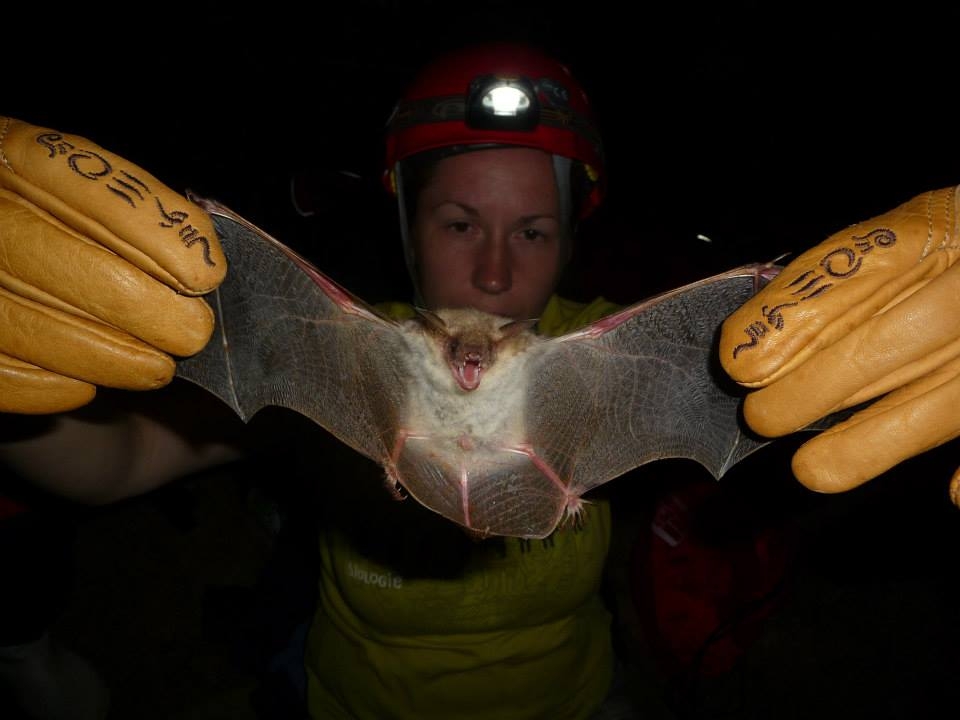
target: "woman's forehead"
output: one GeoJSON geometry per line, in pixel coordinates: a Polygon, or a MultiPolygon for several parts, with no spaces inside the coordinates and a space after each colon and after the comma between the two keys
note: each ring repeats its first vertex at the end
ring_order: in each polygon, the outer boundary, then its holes
{"type": "Polygon", "coordinates": [[[421,198],[430,208],[449,201],[466,205],[533,205],[542,207],[538,212],[549,211],[554,213],[557,203],[557,192],[551,157],[542,151],[525,148],[513,148],[476,151],[448,157],[437,162],[421,192],[421,198]]]}
{"type": "Polygon", "coordinates": [[[470,177],[479,172],[492,171],[506,171],[511,173],[529,175],[541,175],[552,179],[553,173],[551,155],[539,149],[522,147],[498,147],[470,151],[444,157],[437,161],[432,172],[433,178],[440,174],[445,177],[460,176],[470,177]]]}

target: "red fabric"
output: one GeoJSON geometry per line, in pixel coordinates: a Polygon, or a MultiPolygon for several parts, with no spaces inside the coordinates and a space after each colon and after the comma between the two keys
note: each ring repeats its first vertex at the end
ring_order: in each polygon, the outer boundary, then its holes
{"type": "Polygon", "coordinates": [[[711,479],[692,483],[669,493],[657,502],[651,524],[642,533],[636,545],[633,560],[633,586],[634,600],[651,645],[668,677],[691,673],[714,676],[727,672],[759,635],[764,621],[775,608],[779,599],[778,586],[783,579],[791,553],[788,532],[784,529],[767,527],[730,538],[707,537],[697,517],[704,509],[708,500],[719,491],[719,484],[711,479]]]}

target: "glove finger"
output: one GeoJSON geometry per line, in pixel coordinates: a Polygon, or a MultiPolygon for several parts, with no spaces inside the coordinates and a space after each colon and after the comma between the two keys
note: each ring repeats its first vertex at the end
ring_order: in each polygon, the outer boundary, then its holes
{"type": "Polygon", "coordinates": [[[0,353],[0,412],[7,413],[38,414],[46,414],[73,410],[90,402],[95,397],[96,387],[88,383],[51,372],[0,353]]]}
{"type": "Polygon", "coordinates": [[[91,238],[181,293],[195,295],[207,293],[219,285],[225,276],[226,262],[211,219],[202,209],[136,165],[98,146],[85,138],[31,125],[11,118],[0,117],[0,184],[50,213],[82,234],[91,238]]]}
{"type": "Polygon", "coordinates": [[[720,345],[721,363],[731,378],[748,387],[762,387],[790,372],[820,350],[836,342],[882,309],[907,297],[954,262],[960,252],[958,214],[960,206],[960,186],[924,193],[888,212],[842,230],[795,259],[749,301],[724,322],[720,345]]]}
{"type": "Polygon", "coordinates": [[[960,509],[960,468],[954,472],[954,473],[951,479],[949,487],[949,493],[951,502],[960,509]]]}
{"type": "Polygon", "coordinates": [[[146,274],[125,260],[82,237],[21,198],[0,188],[0,219],[3,229],[0,239],[0,285],[17,294],[71,313],[107,322],[173,355],[189,356],[203,348],[213,331],[214,319],[212,311],[202,298],[184,296],[146,274]]]}
{"type": "Polygon", "coordinates": [[[134,390],[156,389],[169,383],[175,371],[175,364],[171,357],[151,346],[109,326],[69,314],[23,298],[0,288],[0,352],[59,374],[98,385],[134,390]],[[41,343],[35,342],[38,337],[46,339],[41,343]]]}
{"type": "Polygon", "coordinates": [[[960,415],[956,412],[960,403],[960,359],[955,359],[936,371],[891,393],[849,419],[822,432],[800,447],[793,457],[792,468],[797,479],[811,489],[822,492],[841,492],[857,486],[879,475],[903,461],[960,436],[960,415]]]}
{"type": "Polygon", "coordinates": [[[924,289],[869,320],[829,347],[823,349],[790,373],[768,386],[749,394],[744,402],[744,416],[750,427],[764,436],[775,437],[795,431],[835,411],[863,402],[921,377],[960,354],[960,314],[954,311],[960,304],[960,263],[932,279],[924,289]]]}

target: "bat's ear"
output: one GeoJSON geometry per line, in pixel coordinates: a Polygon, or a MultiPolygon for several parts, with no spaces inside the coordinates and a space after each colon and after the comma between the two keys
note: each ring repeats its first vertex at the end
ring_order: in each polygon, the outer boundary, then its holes
{"type": "Polygon", "coordinates": [[[503,334],[503,338],[507,338],[512,337],[528,330],[532,331],[539,319],[535,318],[533,319],[513,320],[500,326],[499,329],[503,334]]]}
{"type": "Polygon", "coordinates": [[[414,309],[420,319],[427,328],[443,335],[448,335],[448,328],[446,323],[440,315],[426,308],[415,306],[414,309]]]}

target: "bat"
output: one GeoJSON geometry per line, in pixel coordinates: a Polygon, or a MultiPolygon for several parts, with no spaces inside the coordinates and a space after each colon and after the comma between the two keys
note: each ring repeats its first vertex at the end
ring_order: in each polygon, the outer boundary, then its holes
{"type": "Polygon", "coordinates": [[[217,317],[215,334],[201,354],[178,361],[177,375],[220,397],[246,422],[265,405],[287,407],[311,419],[347,445],[383,466],[387,488],[399,497],[408,496],[475,534],[541,538],[580,514],[585,493],[641,465],[662,458],[691,458],[717,478],[767,442],[748,432],[739,415],[743,391],[721,371],[715,349],[720,323],[780,270],[773,264],[746,265],[647,299],[562,337],[544,337],[532,330],[534,321],[512,320],[472,310],[420,310],[415,320],[398,321],[387,317],[333,281],[290,248],[216,201],[193,197],[212,217],[230,265],[227,279],[209,298],[217,317]]]}

